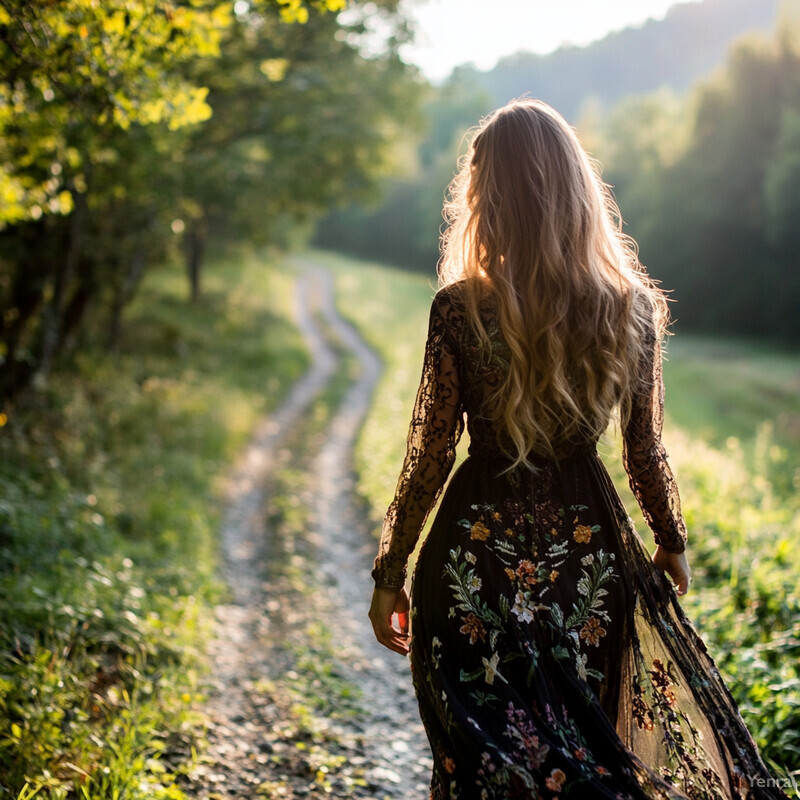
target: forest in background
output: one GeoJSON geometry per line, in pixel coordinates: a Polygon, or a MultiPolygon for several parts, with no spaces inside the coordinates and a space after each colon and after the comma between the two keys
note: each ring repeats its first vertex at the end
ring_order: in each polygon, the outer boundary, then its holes
{"type": "Polygon", "coordinates": [[[625,230],[639,242],[641,259],[677,302],[673,310],[680,329],[766,338],[791,344],[800,342],[800,278],[795,267],[800,255],[800,55],[800,16],[797,2],[709,1],[675,8],[665,20],[615,34],[586,48],[566,48],[544,57],[522,55],[503,60],[494,70],[482,74],[469,67],[456,69],[442,86],[429,88],[424,113],[429,128],[413,153],[406,152],[406,175],[385,181],[382,203],[352,205],[333,213],[319,224],[316,241],[322,246],[431,273],[437,260],[442,201],[463,145],[465,131],[492,108],[525,90],[567,111],[587,148],[603,165],[603,179],[612,186],[624,216],[625,230]],[[644,52],[655,53],[652,64],[642,56],[644,52]],[[715,71],[704,75],[721,58],[715,71]]]}

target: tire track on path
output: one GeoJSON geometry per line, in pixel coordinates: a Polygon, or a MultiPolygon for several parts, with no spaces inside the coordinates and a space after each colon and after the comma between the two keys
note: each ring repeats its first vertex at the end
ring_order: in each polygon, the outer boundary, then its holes
{"type": "Polygon", "coordinates": [[[376,545],[367,520],[354,495],[353,448],[382,368],[378,359],[335,310],[332,275],[309,260],[296,260],[302,271],[295,288],[295,319],[313,359],[310,368],[294,386],[280,408],[260,425],[232,477],[221,532],[225,579],[231,591],[232,602],[216,608],[215,639],[210,649],[215,683],[205,710],[209,716],[208,747],[188,780],[187,796],[199,798],[311,797],[353,797],[410,800],[426,797],[431,763],[428,745],[419,718],[407,661],[383,649],[374,639],[367,616],[372,583],[369,574],[376,545]],[[363,691],[363,713],[330,723],[347,761],[343,771],[356,769],[363,779],[348,793],[322,792],[308,776],[281,774],[273,747],[285,711],[263,689],[264,682],[280,677],[281,661],[264,657],[277,638],[291,635],[291,629],[312,621],[321,613],[334,622],[337,674],[363,691]],[[311,463],[308,485],[314,489],[304,497],[311,517],[307,539],[314,544],[316,573],[313,579],[319,595],[308,609],[284,609],[265,580],[273,533],[264,522],[271,480],[293,460],[286,443],[303,428],[304,416],[341,364],[325,333],[358,361],[359,373],[340,404],[311,463]],[[288,626],[280,618],[289,612],[293,622],[288,626]],[[264,787],[277,785],[278,776],[281,789],[274,793],[264,787]]]}

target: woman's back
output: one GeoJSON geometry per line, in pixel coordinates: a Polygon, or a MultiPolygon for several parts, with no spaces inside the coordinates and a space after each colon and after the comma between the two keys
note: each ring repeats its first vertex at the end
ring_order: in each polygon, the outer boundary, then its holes
{"type": "MultiPolygon", "coordinates": [[[[440,290],[434,300],[434,304],[443,324],[442,336],[447,338],[458,355],[460,390],[471,443],[470,452],[483,452],[514,459],[513,443],[498,424],[501,415],[488,413],[496,399],[498,389],[508,380],[512,357],[512,352],[504,333],[496,302],[489,293],[485,295],[479,305],[480,320],[487,337],[483,341],[469,321],[463,282],[458,282],[440,290]]],[[[542,416],[542,428],[548,421],[548,440],[540,448],[529,453],[530,458],[562,458],[579,453],[593,450],[598,440],[596,429],[606,427],[612,418],[608,409],[601,410],[602,417],[592,429],[581,431],[552,425],[552,420],[547,420],[542,404],[542,398],[534,392],[528,392],[522,401],[529,405],[529,412],[533,417],[542,416]]],[[[581,376],[577,371],[571,375],[567,369],[571,387],[576,397],[586,397],[579,383],[581,376]]],[[[539,366],[540,375],[549,373],[546,363],[539,366]]]]}

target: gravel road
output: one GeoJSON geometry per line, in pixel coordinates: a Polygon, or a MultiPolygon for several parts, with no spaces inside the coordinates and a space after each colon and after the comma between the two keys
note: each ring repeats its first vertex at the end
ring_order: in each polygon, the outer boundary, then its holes
{"type": "Polygon", "coordinates": [[[429,747],[417,712],[408,661],[376,643],[367,616],[372,585],[369,573],[376,547],[364,510],[354,496],[353,447],[382,368],[377,357],[335,309],[332,275],[307,259],[296,261],[299,271],[295,295],[295,318],[311,355],[311,366],[277,410],[262,422],[230,478],[227,509],[221,531],[225,578],[230,588],[230,602],[216,608],[215,637],[212,646],[213,686],[204,711],[208,717],[207,744],[183,791],[201,800],[267,797],[354,797],[378,800],[420,800],[427,797],[431,763],[429,747]],[[274,687],[287,675],[297,677],[287,659],[293,633],[307,628],[321,618],[331,621],[335,636],[335,679],[360,689],[362,700],[353,714],[331,720],[304,742],[291,741],[297,730],[290,723],[291,708],[274,687]],[[297,450],[312,454],[302,462],[307,488],[295,502],[303,504],[308,523],[302,539],[310,544],[308,560],[291,554],[290,562],[311,573],[305,577],[315,589],[304,603],[290,602],[280,588],[282,579],[270,580],[278,552],[295,546],[282,540],[268,522],[271,489],[283,470],[297,468],[297,450]],[[358,377],[352,382],[321,437],[304,437],[310,407],[343,364],[337,350],[347,352],[358,364],[358,377]],[[335,766],[318,768],[310,756],[324,740],[326,752],[336,754],[335,766]]]}

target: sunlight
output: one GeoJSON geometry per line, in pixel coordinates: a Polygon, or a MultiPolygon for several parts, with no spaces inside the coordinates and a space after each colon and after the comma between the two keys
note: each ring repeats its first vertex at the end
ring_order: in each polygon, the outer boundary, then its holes
{"type": "Polygon", "coordinates": [[[413,0],[404,4],[407,13],[417,22],[417,41],[405,48],[404,57],[419,66],[431,80],[442,80],[457,64],[472,63],[480,69],[491,69],[500,57],[523,50],[546,54],[564,44],[584,45],[603,37],[609,32],[629,26],[639,25],[651,18],[663,18],[676,0],[612,0],[606,3],[595,0],[561,0],[557,4],[546,0],[413,0]]]}

